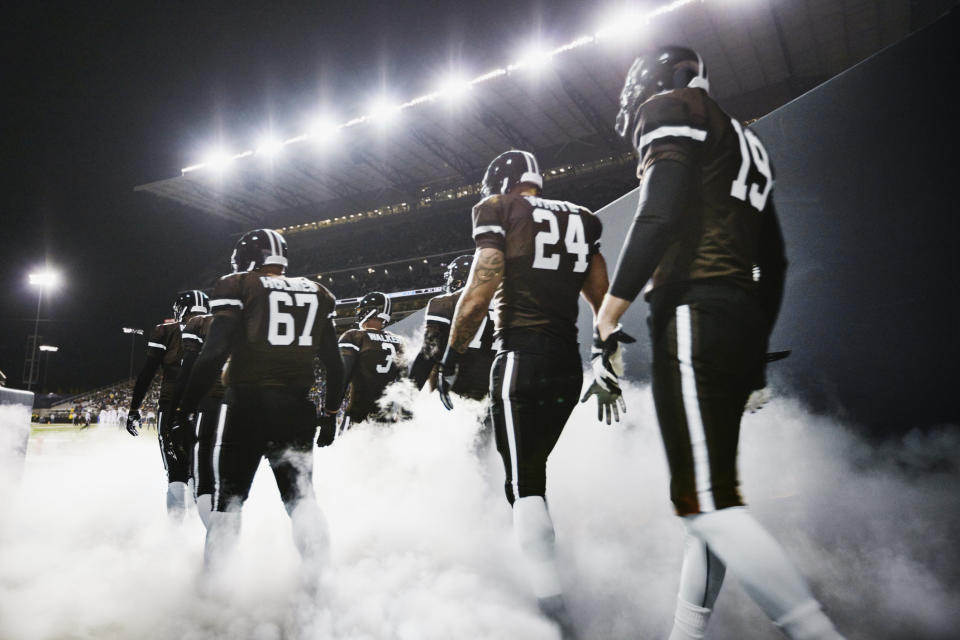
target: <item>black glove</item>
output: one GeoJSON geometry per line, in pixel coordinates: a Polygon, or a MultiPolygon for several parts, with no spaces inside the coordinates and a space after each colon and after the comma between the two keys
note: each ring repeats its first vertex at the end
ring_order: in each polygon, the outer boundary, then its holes
{"type": "Polygon", "coordinates": [[[319,430],[316,442],[318,447],[323,447],[331,445],[336,437],[338,411],[330,412],[326,409],[322,409],[318,415],[318,422],[319,430]]]}
{"type": "Polygon", "coordinates": [[[459,367],[459,360],[463,356],[448,345],[442,359],[439,364],[438,377],[438,389],[441,401],[446,409],[452,410],[453,406],[449,394],[456,381],[459,367]]]}
{"type": "Polygon", "coordinates": [[[627,413],[618,379],[623,372],[622,355],[620,349],[620,343],[632,343],[636,340],[624,332],[619,324],[605,341],[600,339],[598,331],[595,327],[591,357],[594,379],[580,401],[585,402],[593,395],[597,396],[598,410],[598,421],[605,421],[609,426],[612,417],[618,423],[620,419],[620,412],[627,413]]]}
{"type": "Polygon", "coordinates": [[[193,414],[186,414],[178,411],[174,417],[170,428],[160,435],[165,453],[169,459],[181,462],[189,460],[189,454],[195,442],[195,418],[193,414]]]}
{"type": "Polygon", "coordinates": [[[138,436],[138,429],[141,424],[141,418],[139,410],[132,410],[128,412],[126,423],[126,430],[133,436],[138,436]]]}

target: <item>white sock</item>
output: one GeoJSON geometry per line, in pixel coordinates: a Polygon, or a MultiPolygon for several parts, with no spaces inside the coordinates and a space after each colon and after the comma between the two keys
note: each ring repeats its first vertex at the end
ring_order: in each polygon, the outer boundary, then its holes
{"type": "Polygon", "coordinates": [[[210,515],[212,511],[212,494],[202,494],[196,498],[196,502],[198,514],[205,528],[209,530],[209,525],[210,515]]]}
{"type": "Polygon", "coordinates": [[[301,500],[294,506],[288,508],[291,521],[294,542],[301,556],[305,577],[310,581],[314,581],[319,578],[322,571],[329,563],[329,532],[328,525],[323,513],[312,494],[308,497],[301,500]]]}
{"type": "MultiPolygon", "coordinates": [[[[689,532],[704,541],[710,549],[740,581],[745,590],[771,620],[777,622],[786,620],[782,627],[789,636],[793,616],[802,605],[814,600],[805,580],[792,564],[781,546],[743,506],[687,517],[686,521],[689,532]]],[[[796,636],[796,638],[836,638],[835,634],[819,636],[796,636]]]]}
{"type": "Polygon", "coordinates": [[[712,609],[723,583],[725,572],[725,566],[710,550],[704,542],[688,532],[685,538],[684,557],[673,627],[669,640],[697,640],[704,637],[712,609]]]}
{"type": "Polygon", "coordinates": [[[218,574],[223,570],[238,542],[241,528],[241,512],[239,508],[226,512],[210,511],[204,547],[204,571],[210,574],[218,574]]]}
{"type": "Polygon", "coordinates": [[[168,514],[175,521],[182,521],[184,517],[186,508],[186,498],[187,484],[182,482],[170,482],[167,489],[166,502],[168,514]]]}
{"type": "Polygon", "coordinates": [[[799,605],[792,611],[785,616],[775,621],[787,636],[793,640],[843,640],[842,636],[837,632],[829,618],[823,613],[818,602],[812,599],[799,605]]]}
{"type": "Polygon", "coordinates": [[[529,580],[535,596],[542,599],[562,594],[560,582],[555,560],[555,535],[552,523],[543,496],[529,496],[515,500],[513,507],[513,517],[514,531],[526,562],[529,580]]]}

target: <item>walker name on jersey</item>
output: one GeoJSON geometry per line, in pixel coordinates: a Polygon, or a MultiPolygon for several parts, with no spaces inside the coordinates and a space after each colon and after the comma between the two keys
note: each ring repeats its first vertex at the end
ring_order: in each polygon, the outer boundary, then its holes
{"type": "Polygon", "coordinates": [[[393,335],[387,335],[376,333],[371,332],[367,332],[367,336],[368,336],[370,340],[378,342],[386,342],[399,344],[403,344],[403,338],[399,336],[393,335]]]}
{"type": "Polygon", "coordinates": [[[545,209],[553,211],[565,211],[571,213],[580,213],[581,207],[572,203],[561,201],[544,199],[536,196],[525,196],[525,199],[535,208],[545,209]]]}
{"type": "Polygon", "coordinates": [[[310,281],[305,278],[298,278],[290,279],[265,276],[261,276],[260,281],[265,289],[271,289],[298,292],[316,292],[320,289],[317,284],[310,281]]]}

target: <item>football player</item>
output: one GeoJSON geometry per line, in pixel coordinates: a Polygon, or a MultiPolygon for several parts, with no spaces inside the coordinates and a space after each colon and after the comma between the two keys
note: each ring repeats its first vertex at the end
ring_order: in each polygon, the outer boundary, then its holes
{"type": "Polygon", "coordinates": [[[243,234],[230,257],[234,272],[218,280],[210,303],[214,317],[194,366],[178,412],[177,423],[184,426],[216,381],[229,356],[229,364],[223,372],[224,396],[217,419],[212,456],[213,488],[204,557],[207,570],[219,569],[239,534],[242,507],[261,459],[265,457],[271,466],[283,503],[292,521],[293,537],[310,577],[324,564],[328,550],[327,526],[312,489],[313,444],[317,423],[317,409],[307,397],[314,382],[314,359],[318,354],[326,373],[328,391],[320,420],[319,446],[332,442],[335,417],[342,396],[343,372],[332,319],[335,303],[333,295],[316,281],[284,275],[287,264],[287,246],[283,237],[274,230],[259,229],[243,234]]]}
{"type": "Polygon", "coordinates": [[[175,443],[171,437],[171,429],[175,412],[174,395],[183,355],[182,340],[182,328],[193,316],[208,313],[208,296],[200,290],[190,290],[179,293],[173,305],[174,317],[172,321],[156,325],[149,336],[147,358],[137,378],[132,394],[126,422],[127,432],[136,437],[141,423],[140,408],[158,369],[162,369],[161,389],[158,404],[158,436],[163,463],[168,477],[168,484],[166,501],[168,513],[175,520],[183,519],[186,507],[186,493],[191,477],[191,463],[185,456],[176,454],[175,443]]]}
{"type": "Polygon", "coordinates": [[[725,113],[710,96],[706,67],[697,52],[670,45],[639,56],[627,74],[616,124],[619,135],[628,136],[639,154],[640,203],[598,320],[600,351],[609,354],[618,342],[618,321],[644,286],[651,313],[649,325],[653,351],[652,382],[655,405],[671,474],[671,499],[688,532],[671,640],[702,638],[728,566],[767,615],[791,638],[840,638],[781,547],[748,511],[739,492],[736,459],[741,416],[750,391],[763,386],[766,345],[781,303],[786,265],[784,246],[772,198],[774,178],[769,156],[758,136],[725,113]]]}
{"type": "MultiPolygon", "coordinates": [[[[181,433],[183,425],[177,424],[171,434],[174,444],[175,454],[187,456],[192,460],[192,474],[194,489],[194,497],[199,515],[204,525],[208,525],[212,502],[213,480],[212,455],[217,419],[224,392],[222,381],[218,375],[214,384],[198,405],[193,434],[181,433]],[[194,443],[192,452],[188,451],[189,443],[194,443]]],[[[185,325],[182,332],[183,358],[172,405],[178,407],[185,391],[193,366],[199,354],[212,322],[213,314],[194,315],[185,325]]]]}
{"type": "MultiPolygon", "coordinates": [[[[422,389],[424,385],[433,375],[447,345],[455,307],[469,275],[473,261],[472,254],[455,258],[447,267],[445,275],[444,293],[430,299],[426,307],[423,344],[410,369],[410,375],[418,389],[422,389]]],[[[477,400],[487,397],[489,390],[489,374],[496,352],[492,318],[488,312],[460,362],[455,386],[450,390],[455,394],[477,400]]],[[[435,379],[431,379],[431,389],[436,386],[435,379]]],[[[447,395],[443,402],[450,402],[447,395]]]]}
{"type": "MultiPolygon", "coordinates": [[[[494,158],[481,181],[483,198],[473,209],[473,235],[477,248],[468,280],[456,306],[448,342],[440,367],[438,383],[441,398],[457,386],[460,362],[485,319],[492,299],[494,303],[495,330],[502,343],[490,373],[490,392],[496,443],[506,471],[505,492],[512,507],[514,529],[528,568],[531,585],[543,611],[558,621],[566,638],[574,634],[563,600],[554,549],[555,534],[545,499],[547,461],[580,394],[583,373],[577,337],[578,298],[582,295],[596,312],[608,287],[605,260],[599,252],[602,223],[591,211],[576,204],[539,197],[543,182],[533,153],[513,149],[494,158]]],[[[603,399],[611,403],[613,393],[603,399]]]]}
{"type": "Polygon", "coordinates": [[[374,291],[363,296],[357,305],[358,328],[346,331],[340,337],[339,346],[344,368],[344,378],[349,386],[347,405],[344,410],[345,416],[341,431],[356,423],[368,420],[393,421],[397,418],[379,407],[378,403],[386,387],[400,377],[401,370],[399,364],[403,360],[404,339],[384,329],[391,317],[391,303],[389,297],[380,292],[374,291]]]}

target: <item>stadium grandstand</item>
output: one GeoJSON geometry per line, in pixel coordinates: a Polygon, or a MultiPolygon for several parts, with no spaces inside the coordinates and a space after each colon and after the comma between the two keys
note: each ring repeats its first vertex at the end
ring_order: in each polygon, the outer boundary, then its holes
{"type": "MultiPolygon", "coordinates": [[[[456,255],[472,251],[469,211],[479,198],[479,181],[489,159],[509,148],[522,148],[536,153],[550,197],[570,200],[598,209],[635,187],[635,160],[629,146],[611,128],[623,75],[642,39],[655,32],[657,42],[683,42],[695,47],[709,60],[714,95],[732,115],[747,121],[767,113],[907,34],[924,18],[908,2],[888,3],[880,8],[869,2],[830,3],[813,0],[757,6],[678,0],[652,10],[620,17],[588,37],[571,34],[568,43],[557,42],[473,78],[449,78],[438,89],[435,81],[424,79],[424,95],[378,106],[341,124],[321,120],[306,129],[274,129],[271,138],[252,141],[249,149],[220,149],[175,176],[135,188],[166,203],[236,221],[238,233],[259,225],[281,230],[289,242],[292,272],[316,277],[338,296],[337,325],[344,329],[352,320],[352,302],[368,290],[383,290],[394,297],[398,318],[422,306],[441,284],[444,265],[456,255]],[[744,24],[749,22],[750,38],[742,38],[744,24]]],[[[210,284],[224,272],[225,260],[217,260],[201,280],[210,284]]]]}

